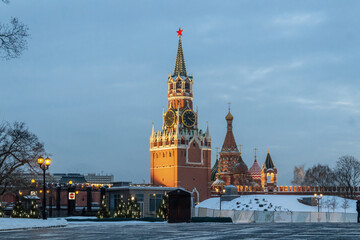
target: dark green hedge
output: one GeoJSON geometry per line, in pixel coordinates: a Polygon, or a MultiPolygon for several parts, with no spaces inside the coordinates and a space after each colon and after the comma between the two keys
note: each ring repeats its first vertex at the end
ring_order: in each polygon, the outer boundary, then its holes
{"type": "Polygon", "coordinates": [[[229,217],[192,217],[191,220],[191,222],[231,222],[232,224],[232,219],[229,217]]]}

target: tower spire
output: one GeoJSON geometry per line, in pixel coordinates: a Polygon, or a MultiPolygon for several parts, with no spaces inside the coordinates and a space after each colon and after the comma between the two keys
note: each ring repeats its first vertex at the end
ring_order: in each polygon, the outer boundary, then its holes
{"type": "Polygon", "coordinates": [[[151,136],[154,137],[155,133],[154,126],[154,122],[152,122],[152,132],[151,136]]]}
{"type": "Polygon", "coordinates": [[[181,39],[182,33],[183,30],[180,27],[178,31],[177,31],[179,39],[178,46],[176,61],[175,65],[174,72],[173,76],[178,76],[178,75],[187,77],[187,74],[185,64],[184,56],[183,52],[181,39]]]}
{"type": "Polygon", "coordinates": [[[241,157],[241,147],[244,145],[240,144],[238,145],[239,147],[239,151],[241,157]]]}
{"type": "Polygon", "coordinates": [[[256,154],[257,149],[258,150],[255,146],[254,150],[255,154],[255,163],[257,161],[256,154]]]}
{"type": "Polygon", "coordinates": [[[206,129],[206,135],[209,136],[210,136],[209,127],[208,121],[206,121],[207,128],[206,129]]]}

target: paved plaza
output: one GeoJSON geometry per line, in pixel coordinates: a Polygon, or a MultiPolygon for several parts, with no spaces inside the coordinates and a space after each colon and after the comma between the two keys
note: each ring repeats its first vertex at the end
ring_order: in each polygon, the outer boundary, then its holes
{"type": "Polygon", "coordinates": [[[0,239],[84,239],[88,240],[93,239],[360,239],[360,224],[352,223],[325,223],[313,224],[307,223],[279,224],[242,224],[220,223],[186,223],[178,224],[156,223],[111,222],[107,223],[87,223],[71,223],[66,227],[27,230],[23,230],[0,232],[0,239]]]}

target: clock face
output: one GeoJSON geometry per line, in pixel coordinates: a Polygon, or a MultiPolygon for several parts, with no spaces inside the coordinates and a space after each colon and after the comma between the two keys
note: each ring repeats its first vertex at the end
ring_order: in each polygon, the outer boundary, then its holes
{"type": "Polygon", "coordinates": [[[182,120],[183,124],[187,127],[193,127],[195,125],[196,121],[196,116],[194,112],[192,110],[188,109],[189,110],[185,110],[182,115],[182,120]]]}
{"type": "Polygon", "coordinates": [[[172,127],[175,123],[175,117],[176,119],[175,112],[173,110],[169,109],[166,113],[164,118],[166,126],[168,127],[172,127]]]}

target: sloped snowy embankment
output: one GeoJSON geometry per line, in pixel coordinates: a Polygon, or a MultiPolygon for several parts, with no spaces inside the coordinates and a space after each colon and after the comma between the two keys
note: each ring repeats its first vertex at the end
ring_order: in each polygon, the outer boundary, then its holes
{"type": "MultiPolygon", "coordinates": [[[[243,210],[270,211],[287,211],[310,212],[318,212],[317,206],[309,206],[301,203],[297,200],[301,198],[314,197],[311,195],[244,195],[230,201],[222,201],[222,210],[243,210]]],[[[323,212],[344,212],[344,199],[340,197],[330,196],[323,196],[320,202],[321,210],[323,212]],[[330,204],[335,202],[335,208],[330,204]]],[[[204,201],[197,205],[198,208],[219,209],[220,205],[220,200],[217,196],[217,198],[211,198],[204,201]]],[[[347,213],[356,213],[356,200],[348,200],[348,207],[346,210],[347,213]]]]}
{"type": "Polygon", "coordinates": [[[16,218],[0,218],[0,231],[9,230],[24,229],[37,228],[56,227],[60,227],[68,225],[65,219],[46,219],[48,220],[36,219],[16,218]]]}

